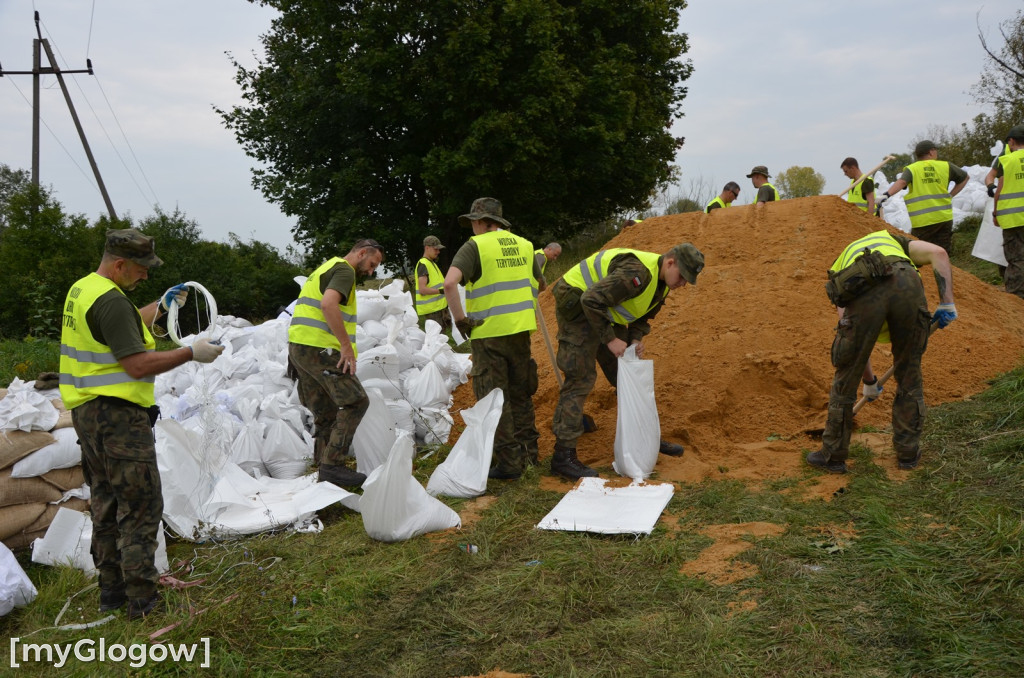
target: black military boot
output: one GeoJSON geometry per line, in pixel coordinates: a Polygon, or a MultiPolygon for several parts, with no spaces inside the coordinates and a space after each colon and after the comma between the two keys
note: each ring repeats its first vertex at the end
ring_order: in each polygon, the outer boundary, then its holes
{"type": "Polygon", "coordinates": [[[576,448],[562,447],[555,445],[554,452],[551,462],[551,469],[552,473],[557,474],[574,481],[584,477],[596,477],[599,475],[597,471],[585,465],[577,459],[576,448]]]}
{"type": "Polygon", "coordinates": [[[126,615],[129,620],[133,620],[143,618],[152,614],[157,614],[164,611],[164,604],[160,594],[157,591],[147,598],[135,599],[130,600],[126,609],[126,615]]]}
{"type": "Polygon", "coordinates": [[[127,599],[124,589],[101,589],[100,596],[100,601],[99,612],[108,612],[118,609],[123,606],[127,599]]]}
{"type": "Polygon", "coordinates": [[[660,440],[659,453],[669,456],[679,457],[684,454],[684,446],[664,440],[660,440]]]}
{"type": "Polygon", "coordinates": [[[340,487],[360,487],[366,481],[366,475],[350,469],[342,465],[320,464],[318,474],[318,482],[329,482],[340,487]]]}
{"type": "Polygon", "coordinates": [[[826,457],[823,450],[818,451],[809,453],[805,458],[806,462],[810,465],[827,471],[831,473],[835,473],[840,474],[848,471],[845,461],[834,461],[826,457]]]}

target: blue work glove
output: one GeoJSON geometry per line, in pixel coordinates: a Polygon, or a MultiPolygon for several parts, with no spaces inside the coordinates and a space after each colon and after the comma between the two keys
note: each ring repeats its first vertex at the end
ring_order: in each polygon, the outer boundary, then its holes
{"type": "Polygon", "coordinates": [[[947,304],[940,304],[936,309],[933,315],[932,321],[937,323],[939,328],[943,329],[956,319],[958,315],[955,305],[952,302],[947,304]]]}
{"type": "Polygon", "coordinates": [[[183,283],[175,286],[167,290],[161,299],[160,304],[161,308],[165,311],[169,310],[170,304],[173,300],[177,303],[179,307],[183,306],[187,300],[188,290],[187,285],[183,283]]]}
{"type": "Polygon", "coordinates": [[[883,387],[879,383],[876,375],[872,383],[864,382],[863,386],[862,393],[867,402],[871,402],[877,399],[883,391],[883,387]]]}

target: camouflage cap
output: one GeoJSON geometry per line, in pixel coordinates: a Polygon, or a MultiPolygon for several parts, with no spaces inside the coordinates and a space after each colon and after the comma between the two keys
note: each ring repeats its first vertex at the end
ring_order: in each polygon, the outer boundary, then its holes
{"type": "Polygon", "coordinates": [[[927,154],[931,151],[937,149],[937,145],[931,140],[923,140],[916,144],[914,152],[915,156],[919,158],[927,154]]]}
{"type": "Polygon", "coordinates": [[[749,174],[746,175],[747,178],[751,178],[755,174],[759,174],[763,175],[767,178],[770,178],[770,175],[766,166],[760,165],[758,166],[754,166],[749,174]]]}
{"type": "Polygon", "coordinates": [[[425,238],[423,242],[423,247],[432,247],[442,249],[445,247],[437,236],[430,235],[425,238]]]}
{"type": "Polygon", "coordinates": [[[696,281],[697,275],[701,272],[704,267],[704,255],[692,244],[687,242],[679,244],[670,250],[676,261],[683,278],[691,285],[696,285],[696,281]]]}
{"type": "Polygon", "coordinates": [[[126,229],[108,230],[106,236],[105,253],[132,261],[137,264],[149,268],[154,268],[163,264],[162,260],[156,256],[154,249],[154,238],[145,235],[135,228],[126,229]]]}
{"type": "Polygon", "coordinates": [[[500,201],[494,198],[486,197],[479,198],[472,203],[469,213],[458,217],[459,224],[464,227],[471,227],[471,220],[489,219],[498,223],[507,228],[511,227],[509,222],[504,219],[502,215],[502,205],[500,201]]]}

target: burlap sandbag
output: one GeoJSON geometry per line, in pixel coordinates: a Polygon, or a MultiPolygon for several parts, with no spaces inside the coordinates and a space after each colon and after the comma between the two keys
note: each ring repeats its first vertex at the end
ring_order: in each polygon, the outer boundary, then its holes
{"type": "Polygon", "coordinates": [[[81,465],[68,468],[52,470],[40,477],[48,483],[63,492],[81,487],[85,482],[84,476],[81,465]]]}
{"type": "Polygon", "coordinates": [[[46,503],[59,500],[64,492],[54,484],[45,480],[43,476],[28,478],[11,478],[11,469],[0,470],[0,507],[12,506],[21,504],[46,503]]]}
{"type": "MultiPolygon", "coordinates": [[[[73,426],[71,411],[60,410],[60,412],[57,423],[55,424],[54,429],[69,428],[73,426]]],[[[52,401],[55,405],[60,401],[52,401]]]]}
{"type": "Polygon", "coordinates": [[[21,532],[1,541],[12,551],[16,551],[30,547],[34,540],[45,536],[46,528],[32,532],[21,532]]]}
{"type": "MultiPolygon", "coordinates": [[[[87,511],[89,506],[88,502],[81,499],[73,498],[61,504],[51,504],[29,505],[39,507],[40,514],[29,524],[17,531],[5,536],[1,541],[12,550],[27,547],[37,538],[42,538],[52,522],[58,511],[62,507],[78,511],[87,511]]],[[[22,507],[7,507],[0,510],[0,520],[12,509],[18,509],[22,507]]]]}
{"type": "Polygon", "coordinates": [[[46,431],[34,431],[26,432],[17,430],[0,431],[0,469],[6,469],[29,454],[56,441],[56,438],[46,431]]]}
{"type": "Polygon", "coordinates": [[[50,504],[44,503],[33,503],[8,506],[0,508],[0,540],[4,540],[16,534],[23,532],[38,519],[42,516],[50,504]]]}

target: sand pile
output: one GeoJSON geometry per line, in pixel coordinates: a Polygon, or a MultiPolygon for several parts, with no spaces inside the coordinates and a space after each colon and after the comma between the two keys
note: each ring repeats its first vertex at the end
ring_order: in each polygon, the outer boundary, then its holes
{"type": "MultiPolygon", "coordinates": [[[[760,210],[747,206],[701,213],[649,218],[619,234],[605,246],[663,252],[681,241],[691,241],[705,254],[706,266],[696,285],[674,291],[652,325],[644,356],[655,361],[656,394],[663,438],[685,444],[687,453],[679,459],[661,456],[655,471],[665,480],[698,481],[709,476],[761,480],[800,474],[801,450],[819,444],[804,432],[824,425],[833,369],[828,358],[837,317],[824,292],[825,273],[845,245],[881,227],[882,223],[832,195],[770,203],[760,210]]],[[[926,401],[930,406],[966,397],[986,389],[987,380],[1018,365],[1024,352],[1024,301],[954,269],[954,294],[960,318],[948,328],[933,335],[923,362],[926,401]]],[[[598,380],[586,407],[600,428],[578,441],[579,458],[589,465],[611,467],[616,419],[615,392],[598,370],[598,380]]],[[[535,398],[542,457],[550,455],[554,440],[549,428],[559,389],[540,332],[533,336],[533,354],[540,368],[540,386],[535,398]]],[[[859,426],[889,427],[895,382],[888,383],[880,400],[865,406],[856,419],[859,426]]],[[[556,330],[553,298],[542,292],[541,305],[553,340],[556,330]]],[[[878,345],[872,360],[879,375],[893,364],[886,345],[878,345]]],[[[928,267],[922,275],[931,309],[937,304],[934,279],[928,267]]],[[[456,391],[456,410],[474,403],[469,383],[456,391]]]]}

